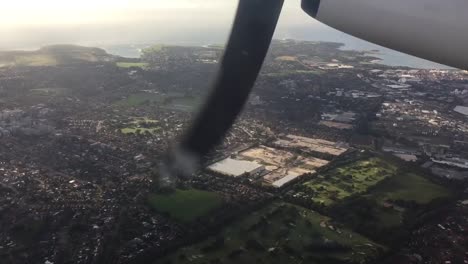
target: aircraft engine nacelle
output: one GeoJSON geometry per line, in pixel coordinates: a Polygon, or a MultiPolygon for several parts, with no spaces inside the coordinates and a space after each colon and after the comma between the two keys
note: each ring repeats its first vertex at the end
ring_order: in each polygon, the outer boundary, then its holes
{"type": "Polygon", "coordinates": [[[354,36],[385,47],[396,50],[422,58],[466,70],[468,69],[468,0],[302,0],[302,7],[308,14],[327,25],[354,36]]]}

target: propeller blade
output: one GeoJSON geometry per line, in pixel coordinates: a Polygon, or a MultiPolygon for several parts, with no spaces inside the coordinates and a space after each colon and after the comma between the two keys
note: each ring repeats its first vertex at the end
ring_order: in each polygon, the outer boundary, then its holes
{"type": "Polygon", "coordinates": [[[232,30],[220,67],[219,73],[212,92],[196,118],[194,123],[186,132],[179,144],[169,156],[161,171],[167,179],[174,178],[174,173],[179,176],[190,175],[195,169],[204,156],[210,152],[216,145],[220,143],[242,110],[247,100],[257,78],[267,53],[280,15],[284,0],[240,0],[232,30]]]}

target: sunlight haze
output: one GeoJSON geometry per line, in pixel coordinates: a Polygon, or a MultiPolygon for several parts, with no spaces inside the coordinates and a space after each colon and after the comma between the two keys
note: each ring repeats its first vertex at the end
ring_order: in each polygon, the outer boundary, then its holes
{"type": "MultiPolygon", "coordinates": [[[[0,49],[32,49],[40,46],[58,43],[71,43],[88,45],[134,43],[153,43],[157,42],[185,44],[197,44],[209,42],[223,43],[226,39],[236,10],[238,0],[86,0],[77,1],[47,0],[42,1],[30,0],[18,0],[3,3],[0,12],[0,32],[2,36],[0,43],[0,49]]],[[[289,35],[289,28],[297,26],[305,26],[309,27],[320,25],[304,13],[300,8],[300,0],[286,1],[278,28],[278,32],[282,32],[281,37],[289,35]]]]}
{"type": "MultiPolygon", "coordinates": [[[[133,21],[137,20],[148,19],[151,12],[154,16],[153,17],[162,15],[166,17],[170,16],[177,17],[177,12],[190,12],[192,17],[208,12],[215,14],[232,15],[238,1],[232,0],[132,0],[102,0],[96,1],[90,0],[74,1],[52,0],[37,1],[35,0],[18,0],[18,1],[2,3],[2,8],[0,11],[0,23],[7,28],[12,28],[27,25],[85,24],[92,23],[118,23],[124,21],[133,21]]],[[[292,7],[297,1],[296,9],[299,10],[298,0],[286,3],[286,8],[292,7]]],[[[295,15],[290,17],[295,20],[295,15]]]]}

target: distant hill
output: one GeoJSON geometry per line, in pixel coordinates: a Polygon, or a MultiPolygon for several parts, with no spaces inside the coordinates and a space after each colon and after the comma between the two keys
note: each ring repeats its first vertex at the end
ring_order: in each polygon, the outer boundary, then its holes
{"type": "Polygon", "coordinates": [[[87,47],[72,45],[55,45],[51,46],[47,46],[35,51],[0,51],[0,66],[52,66],[74,64],[98,62],[112,62],[116,60],[115,56],[108,54],[105,50],[98,48],[87,47]]]}

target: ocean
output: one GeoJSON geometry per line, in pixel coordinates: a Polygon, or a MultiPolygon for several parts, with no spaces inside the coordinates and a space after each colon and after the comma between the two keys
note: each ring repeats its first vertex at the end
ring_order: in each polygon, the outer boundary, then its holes
{"type": "MultiPolygon", "coordinates": [[[[130,25],[126,28],[113,26],[105,27],[93,26],[74,28],[42,28],[38,30],[25,30],[2,39],[0,43],[0,50],[33,50],[45,45],[58,44],[74,44],[104,48],[110,53],[126,57],[138,58],[142,49],[153,44],[193,45],[222,44],[226,42],[229,31],[229,26],[200,28],[182,27],[171,30],[163,30],[149,23],[142,25],[130,25]]],[[[321,24],[309,22],[298,26],[279,26],[275,35],[275,39],[291,39],[315,41],[326,41],[343,43],[345,49],[364,51],[369,50],[379,50],[377,56],[381,58],[381,63],[392,66],[403,66],[426,69],[430,68],[443,69],[448,69],[449,67],[400,53],[356,38],[321,24]]],[[[1,35],[9,36],[5,33],[1,35]]]]}
{"type": "MultiPolygon", "coordinates": [[[[382,60],[378,63],[391,66],[403,66],[422,69],[452,69],[451,67],[432,62],[399,52],[368,42],[327,27],[315,27],[311,29],[310,27],[295,27],[297,28],[279,29],[275,35],[275,39],[293,39],[311,41],[322,41],[344,43],[343,49],[347,50],[370,51],[378,50],[378,53],[372,53],[372,56],[378,57],[382,60]]],[[[192,45],[202,45],[223,43],[223,41],[226,37],[226,33],[216,32],[212,34],[204,34],[196,38],[192,37],[189,41],[169,39],[166,41],[154,42],[154,44],[192,45]]],[[[142,49],[152,45],[148,43],[146,44],[131,44],[105,45],[99,46],[110,53],[124,57],[139,58],[142,49]]]]}

